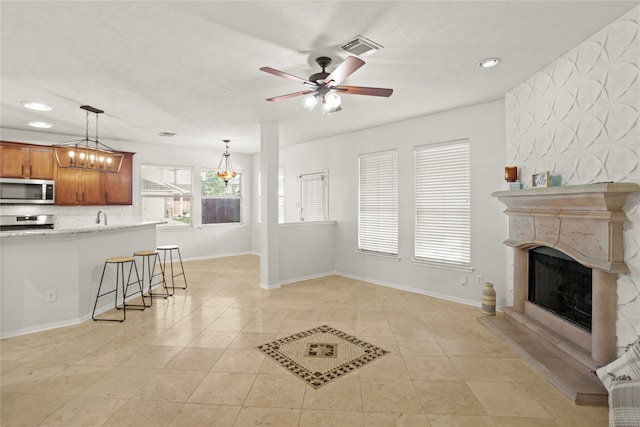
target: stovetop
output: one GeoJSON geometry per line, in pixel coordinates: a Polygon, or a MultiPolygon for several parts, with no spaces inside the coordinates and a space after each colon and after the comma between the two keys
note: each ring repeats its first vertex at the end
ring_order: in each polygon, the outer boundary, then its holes
{"type": "Polygon", "coordinates": [[[34,215],[0,215],[0,231],[22,230],[45,229],[54,229],[54,215],[48,214],[36,214],[34,215]]]}

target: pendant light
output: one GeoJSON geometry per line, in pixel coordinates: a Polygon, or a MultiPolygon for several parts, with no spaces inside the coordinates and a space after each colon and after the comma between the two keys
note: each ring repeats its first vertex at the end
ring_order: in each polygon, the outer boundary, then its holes
{"type": "Polygon", "coordinates": [[[229,144],[230,140],[222,140],[225,144],[225,151],[222,156],[219,163],[217,171],[217,176],[224,180],[226,186],[229,180],[234,178],[238,174],[233,170],[232,163],[230,157],[229,148],[229,144]],[[224,162],[224,167],[222,166],[224,162]]]}
{"type": "Polygon", "coordinates": [[[105,111],[86,105],[79,107],[85,111],[86,121],[85,138],[57,145],[53,145],[57,163],[60,168],[71,168],[89,170],[101,172],[116,173],[120,171],[124,155],[115,151],[110,147],[98,141],[98,116],[105,111]],[[95,114],[95,139],[89,139],[89,113],[95,114]]]}

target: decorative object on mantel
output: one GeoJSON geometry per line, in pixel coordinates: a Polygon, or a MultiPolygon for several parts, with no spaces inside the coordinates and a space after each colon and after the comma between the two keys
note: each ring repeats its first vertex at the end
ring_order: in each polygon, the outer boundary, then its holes
{"type": "Polygon", "coordinates": [[[219,163],[217,171],[217,176],[224,180],[226,186],[229,180],[235,177],[237,174],[233,169],[230,157],[230,153],[228,152],[230,140],[223,140],[226,146],[225,151],[222,156],[219,163]],[[223,160],[224,162],[224,168],[222,168],[223,160]]]}
{"type": "Polygon", "coordinates": [[[481,310],[482,314],[490,316],[496,316],[496,293],[493,287],[493,284],[489,282],[485,282],[482,294],[482,303],[481,310]]]}
{"type": "Polygon", "coordinates": [[[521,184],[518,180],[518,170],[517,166],[506,166],[504,170],[505,181],[500,189],[505,190],[517,190],[521,189],[521,184]]]}
{"type": "Polygon", "coordinates": [[[504,182],[502,185],[501,190],[518,190],[522,189],[522,184],[519,182],[504,182]]]}
{"type": "Polygon", "coordinates": [[[56,159],[58,166],[62,168],[72,168],[104,172],[115,173],[119,172],[124,158],[123,154],[116,152],[110,147],[102,143],[98,139],[98,115],[105,112],[104,111],[88,105],[84,105],[79,107],[85,111],[86,120],[85,137],[80,140],[76,140],[60,144],[53,145],[56,159]],[[89,139],[89,113],[94,113],[96,122],[95,127],[95,139],[89,139]]]}
{"type": "Polygon", "coordinates": [[[547,171],[546,172],[535,174],[532,175],[532,186],[533,188],[544,187],[549,187],[551,181],[550,177],[550,173],[551,172],[547,171]]]}
{"type": "Polygon", "coordinates": [[[506,166],[505,169],[505,181],[510,182],[516,182],[517,180],[518,174],[518,170],[517,166],[506,166]]]}

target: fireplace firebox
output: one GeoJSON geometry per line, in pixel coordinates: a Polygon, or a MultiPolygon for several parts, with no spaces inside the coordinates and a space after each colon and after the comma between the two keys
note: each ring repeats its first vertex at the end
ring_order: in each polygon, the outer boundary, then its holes
{"type": "Polygon", "coordinates": [[[529,250],[529,279],[528,300],[533,303],[578,326],[591,333],[592,325],[592,269],[580,264],[572,258],[557,250],[547,247],[538,247],[529,250]]]}

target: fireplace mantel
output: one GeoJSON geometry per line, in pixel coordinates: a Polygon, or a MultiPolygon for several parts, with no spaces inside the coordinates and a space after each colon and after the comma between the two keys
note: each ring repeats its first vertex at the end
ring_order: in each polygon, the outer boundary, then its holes
{"type": "Polygon", "coordinates": [[[502,309],[508,317],[522,323],[529,323],[529,318],[546,327],[551,337],[557,335],[561,338],[553,343],[559,348],[572,348],[576,346],[587,352],[586,357],[578,356],[581,361],[592,359],[585,365],[592,371],[597,364],[605,364],[616,358],[616,299],[618,273],[628,272],[624,259],[623,229],[625,218],[623,207],[629,194],[640,191],[640,185],[633,183],[603,183],[598,184],[503,191],[492,193],[507,206],[505,212],[509,217],[509,234],[505,244],[514,247],[513,306],[502,309]],[[557,249],[586,266],[592,268],[592,334],[584,333],[576,327],[539,309],[528,301],[528,276],[529,261],[528,250],[538,246],[547,246],[557,249]]]}
{"type": "Polygon", "coordinates": [[[633,183],[601,183],[597,184],[528,189],[494,192],[494,196],[507,206],[505,212],[509,217],[509,234],[506,245],[521,249],[527,249],[539,246],[546,246],[554,248],[570,256],[588,267],[610,273],[623,273],[628,271],[624,258],[623,230],[625,215],[622,209],[629,194],[640,191],[640,185],[633,183]]]}

